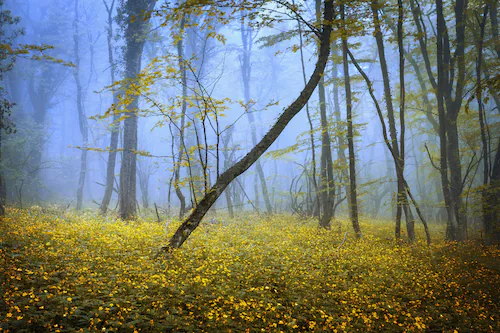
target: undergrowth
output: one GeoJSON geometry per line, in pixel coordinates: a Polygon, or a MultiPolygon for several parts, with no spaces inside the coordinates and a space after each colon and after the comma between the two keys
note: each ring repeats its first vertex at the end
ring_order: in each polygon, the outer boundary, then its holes
{"type": "MultiPolygon", "coordinates": [[[[473,242],[445,243],[442,239],[443,227],[432,227],[433,243],[429,248],[421,241],[413,245],[392,241],[393,225],[390,221],[362,221],[363,239],[355,240],[347,221],[338,222],[331,231],[318,229],[314,221],[301,221],[289,216],[258,217],[248,215],[214,224],[205,223],[197,229],[183,247],[168,257],[154,258],[158,250],[168,239],[164,225],[151,221],[125,222],[102,218],[91,212],[80,214],[53,211],[11,209],[0,224],[0,332],[86,332],[90,331],[149,332],[280,332],[328,331],[333,332],[455,332],[500,332],[499,313],[500,251],[473,242]],[[341,243],[347,230],[346,242],[341,243]]],[[[179,222],[172,222],[168,229],[170,236],[179,222]]],[[[423,231],[417,228],[417,233],[423,241],[423,231]]]]}

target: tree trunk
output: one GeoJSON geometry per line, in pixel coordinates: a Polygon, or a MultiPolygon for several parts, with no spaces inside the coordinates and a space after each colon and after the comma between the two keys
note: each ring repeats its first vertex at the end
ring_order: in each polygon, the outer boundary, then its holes
{"type": "MultiPolygon", "coordinates": [[[[343,186],[348,204],[351,208],[349,171],[349,167],[345,153],[345,150],[348,144],[344,135],[337,135],[337,153],[340,164],[341,172],[341,178],[339,188],[339,195],[343,186]]],[[[340,104],[340,97],[338,77],[338,65],[334,60],[339,58],[338,50],[334,42],[332,45],[333,61],[332,77],[333,81],[333,88],[334,114],[335,121],[337,124],[337,131],[343,132],[345,128],[341,115],[340,104]]]]}
{"type": "MultiPolygon", "coordinates": [[[[404,10],[402,0],[398,0],[398,13],[397,36],[399,56],[400,95],[400,158],[399,163],[404,173],[405,165],[405,94],[406,96],[405,85],[404,71],[405,61],[405,54],[403,42],[403,32],[404,10]]],[[[401,204],[405,213],[405,217],[408,237],[410,242],[414,242],[415,238],[414,223],[413,215],[411,213],[411,209],[409,208],[403,181],[401,177],[398,177],[398,190],[399,196],[402,200],[401,204]]]]}
{"type": "MultiPolygon", "coordinates": [[[[321,167],[320,172],[321,179],[320,188],[320,193],[322,212],[319,225],[324,228],[330,229],[331,225],[331,220],[333,216],[333,212],[335,196],[335,186],[333,176],[333,166],[331,146],[326,108],[326,98],[324,81],[324,77],[322,77],[318,85],[319,104],[320,114],[321,144],[321,154],[320,163],[321,167]]],[[[317,21],[320,22],[321,18],[321,0],[316,0],[316,13],[317,21]]]]}
{"type": "Polygon", "coordinates": [[[457,122],[458,115],[461,108],[465,81],[465,15],[467,4],[467,0],[457,0],[454,7],[455,13],[455,51],[452,58],[450,47],[450,42],[443,10],[442,0],[436,0],[437,33],[438,37],[438,90],[439,96],[437,101],[443,100],[442,113],[446,105],[446,111],[442,120],[446,122],[441,144],[446,146],[447,159],[450,176],[448,193],[448,198],[452,216],[448,216],[450,220],[447,226],[447,239],[452,240],[465,240],[467,236],[466,216],[462,210],[462,179],[457,122]],[[454,85],[455,74],[456,70],[456,82],[454,85]],[[451,96],[454,89],[455,97],[451,96]]]}
{"type": "Polygon", "coordinates": [[[437,97],[439,124],[440,152],[440,166],[439,170],[441,175],[441,179],[444,199],[448,217],[446,234],[446,238],[450,240],[456,238],[455,233],[458,226],[451,196],[448,175],[448,154],[447,139],[446,135],[447,129],[446,115],[444,103],[445,77],[444,50],[444,36],[446,27],[442,10],[443,10],[442,0],[436,0],[437,20],[437,73],[438,79],[436,93],[437,97]]]}
{"type": "MultiPolygon", "coordinates": [[[[251,100],[250,93],[251,69],[251,50],[253,42],[252,29],[249,27],[245,27],[244,21],[242,18],[241,25],[241,37],[243,45],[243,51],[241,57],[241,68],[243,81],[244,95],[244,102],[248,107],[247,114],[251,129],[252,144],[255,146],[257,143],[257,138],[255,118],[249,105],[251,100]]],[[[263,169],[259,160],[257,160],[256,163],[257,176],[261,183],[263,197],[266,207],[267,213],[272,214],[273,210],[270,202],[267,185],[263,169]]],[[[258,197],[258,189],[256,186],[256,197],[258,197]]],[[[256,204],[258,204],[258,200],[256,200],[256,204]]]]}
{"type": "MultiPolygon", "coordinates": [[[[482,82],[481,78],[483,57],[483,46],[486,22],[490,5],[486,4],[482,19],[480,23],[480,31],[478,45],[478,54],[476,66],[477,87],[476,94],[480,127],[483,162],[483,177],[482,200],[483,220],[486,242],[487,245],[500,244],[500,217],[498,212],[500,209],[498,197],[500,193],[499,173],[500,169],[500,152],[497,148],[495,159],[492,164],[492,171],[490,180],[490,152],[488,148],[488,143],[485,116],[483,105],[482,90],[482,82]]],[[[497,5],[493,4],[492,8],[497,5]]]]}
{"type": "MultiPolygon", "coordinates": [[[[385,54],[385,48],[383,42],[383,38],[378,11],[380,6],[377,0],[372,0],[371,8],[372,10],[374,22],[375,34],[379,56],[379,61],[382,73],[384,89],[384,93],[387,111],[389,127],[389,131],[391,140],[391,145],[394,156],[393,156],[395,164],[398,164],[402,160],[398,143],[393,104],[389,76],[385,54]]],[[[396,207],[395,230],[395,235],[396,239],[400,239],[401,235],[401,226],[402,208],[406,195],[402,179],[397,172],[397,198],[396,207]]],[[[404,172],[403,167],[401,172],[404,172]]]]}
{"type": "MultiPolygon", "coordinates": [[[[228,152],[229,147],[228,147],[230,142],[232,138],[232,134],[234,129],[234,125],[227,130],[227,133],[223,140],[223,144],[224,166],[224,170],[226,170],[232,166],[232,160],[235,150],[228,152]]],[[[231,191],[232,193],[230,186],[224,191],[229,215],[232,218],[234,218],[234,212],[231,191]]]]}
{"type": "MultiPolygon", "coordinates": [[[[183,157],[186,148],[184,140],[185,126],[185,121],[187,109],[187,76],[184,55],[183,35],[181,35],[177,44],[177,49],[179,60],[179,68],[181,72],[182,88],[182,98],[181,115],[179,131],[179,145],[177,153],[178,157],[177,162],[174,156],[174,186],[175,192],[180,202],[179,217],[180,221],[186,213],[186,199],[180,187],[180,174],[183,157]]],[[[180,25],[181,34],[185,24],[185,19],[183,16],[180,25]]]]}
{"type": "Polygon", "coordinates": [[[347,52],[352,62],[367,84],[369,93],[375,105],[378,117],[382,127],[382,134],[386,145],[388,149],[392,156],[396,169],[397,175],[402,181],[404,188],[414,207],[423,225],[426,234],[427,244],[430,245],[431,241],[430,232],[425,218],[422,213],[418,204],[413,196],[408,184],[405,180],[403,170],[399,164],[399,159],[395,153],[391,144],[391,142],[387,133],[387,127],[386,127],[382,110],[374,94],[373,85],[364,71],[360,66],[352,54],[348,49],[347,52]]]}
{"type": "MultiPolygon", "coordinates": [[[[113,191],[115,178],[115,172],[120,125],[118,121],[120,116],[118,110],[114,110],[113,119],[111,126],[110,147],[107,162],[105,192],[100,207],[100,213],[104,216],[107,212],[113,191]]],[[[113,36],[113,19],[112,15],[114,4],[114,0],[113,0],[110,6],[104,1],[108,16],[107,38],[108,56],[108,62],[110,66],[111,85],[115,82],[116,65],[115,64],[112,44],[113,36]]],[[[113,90],[113,104],[117,105],[118,101],[117,92],[113,90]]]]}
{"type": "MultiPolygon", "coordinates": [[[[348,56],[347,52],[348,46],[347,36],[343,34],[342,41],[342,52],[345,90],[346,96],[346,115],[348,131],[347,139],[348,141],[349,163],[349,190],[348,194],[349,212],[353,228],[358,238],[362,236],[361,230],[359,224],[358,214],[357,195],[356,173],[354,143],[354,134],[352,118],[352,96],[349,69],[348,56]]],[[[345,27],[345,8],[343,3],[341,9],[342,20],[345,27]]]]}
{"type": "Polygon", "coordinates": [[[88,126],[83,104],[82,93],[82,88],[80,78],[80,65],[79,42],[79,29],[78,25],[79,1],[75,0],[75,15],[73,23],[74,35],[73,34],[74,46],[74,62],[75,66],[73,73],[76,85],[76,96],[77,108],[80,132],[82,137],[81,160],[80,170],[77,190],[76,203],[76,209],[79,210],[82,208],[83,200],[83,193],[87,168],[87,156],[88,134],[88,126]]]}
{"type": "MultiPolygon", "coordinates": [[[[309,138],[311,146],[311,161],[312,173],[311,178],[314,189],[314,204],[313,215],[319,218],[321,206],[320,202],[319,189],[317,182],[316,159],[316,151],[314,135],[314,128],[309,108],[309,103],[306,103],[306,115],[308,120],[309,128],[309,138]]],[[[304,58],[303,47],[303,40],[302,29],[300,21],[298,21],[299,42],[299,46],[301,63],[302,73],[304,85],[308,84],[306,75],[304,58]]]]}
{"type": "Polygon", "coordinates": [[[305,105],[314,91],[322,76],[328,60],[330,49],[330,36],[332,31],[333,9],[333,1],[325,0],[324,5],[324,12],[323,27],[321,31],[320,38],[321,42],[318,54],[318,59],[313,74],[299,96],[289,107],[285,109],[276,122],[253,149],[239,161],[220,176],[210,190],[202,199],[191,214],[180,226],[170,240],[169,245],[163,248],[165,250],[172,248],[179,248],[196,228],[209,209],[221,194],[230,182],[247,170],[271,145],[283,131],[287,125],[293,118],[305,105]]]}
{"type": "MultiPolygon", "coordinates": [[[[139,101],[136,96],[132,96],[131,102],[127,105],[125,114],[127,117],[124,121],[124,130],[123,155],[120,173],[119,204],[119,214],[122,219],[132,219],[136,214],[136,189],[137,157],[135,153],[137,149],[138,121],[138,113],[139,101]]],[[[157,0],[128,0],[125,5],[126,22],[125,35],[125,53],[124,57],[125,65],[125,77],[130,80],[134,80],[141,70],[141,58],[145,41],[146,28],[149,20],[147,14],[154,6],[157,0]]]]}

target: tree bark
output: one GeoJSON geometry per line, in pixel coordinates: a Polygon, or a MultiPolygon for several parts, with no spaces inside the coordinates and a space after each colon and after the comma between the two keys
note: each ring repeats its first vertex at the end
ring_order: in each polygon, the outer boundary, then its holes
{"type": "MultiPolygon", "coordinates": [[[[335,186],[333,176],[333,166],[331,145],[326,107],[326,98],[324,80],[323,76],[318,83],[318,92],[320,116],[321,142],[320,174],[321,178],[320,187],[320,193],[322,212],[319,224],[321,227],[329,229],[331,226],[331,220],[333,216],[333,212],[335,196],[335,186]]],[[[321,0],[316,0],[316,16],[319,23],[321,19],[321,0]]]]}
{"type": "MultiPolygon", "coordinates": [[[[375,35],[379,56],[379,61],[382,73],[386,106],[387,111],[391,144],[394,156],[393,156],[395,164],[399,164],[401,168],[401,173],[404,173],[404,166],[400,164],[404,157],[401,155],[399,146],[397,136],[393,103],[391,93],[391,89],[387,64],[385,53],[385,49],[383,41],[383,37],[380,24],[379,13],[378,13],[380,5],[377,0],[372,0],[372,4],[371,7],[374,21],[375,35]]],[[[399,173],[397,173],[397,198],[396,207],[395,230],[395,235],[396,239],[401,239],[401,218],[406,199],[406,195],[403,181],[399,173]]]]}
{"type": "Polygon", "coordinates": [[[305,105],[314,91],[322,76],[327,63],[330,51],[330,36],[332,31],[333,9],[333,0],[324,0],[324,9],[323,24],[320,36],[321,43],[318,54],[318,58],[315,69],[306,85],[299,96],[290,106],[285,109],[276,122],[271,128],[250,152],[229,169],[222,173],[210,190],[201,200],[187,219],[180,226],[170,240],[169,245],[164,247],[163,250],[167,250],[171,248],[179,248],[196,228],[209,209],[221,194],[230,182],[247,170],[271,145],[283,131],[287,125],[293,118],[305,105]]]}
{"type": "MultiPolygon", "coordinates": [[[[399,66],[400,88],[400,158],[399,162],[404,173],[405,163],[405,99],[406,95],[405,86],[404,68],[405,64],[405,54],[403,42],[403,32],[404,10],[402,0],[398,0],[398,13],[397,36],[399,56],[399,66]]],[[[401,204],[405,213],[405,217],[407,230],[407,235],[410,242],[414,242],[415,238],[414,221],[413,215],[407,201],[406,193],[402,179],[398,176],[398,184],[400,184],[400,197],[402,201],[401,204]]]]}
{"type": "MultiPolygon", "coordinates": [[[[447,147],[441,147],[443,153],[447,155],[445,159],[450,176],[449,181],[447,172],[441,170],[441,175],[446,178],[443,182],[443,186],[447,186],[444,202],[448,201],[447,205],[451,210],[448,216],[447,233],[447,239],[460,241],[467,239],[467,226],[465,214],[462,210],[462,178],[457,121],[458,115],[461,108],[465,82],[465,62],[464,58],[465,48],[465,14],[468,2],[464,0],[457,0],[454,7],[455,13],[455,51],[452,58],[450,47],[450,42],[443,10],[442,0],[436,0],[437,35],[438,79],[437,91],[438,99],[438,111],[443,114],[439,121],[445,122],[445,128],[440,130],[440,144],[447,147]],[[455,75],[456,70],[456,81],[454,85],[455,75]]],[[[441,156],[442,161],[444,156],[441,156]]]]}
{"type": "Polygon", "coordinates": [[[184,140],[185,128],[185,121],[187,109],[187,76],[184,55],[183,32],[185,22],[185,18],[183,17],[180,24],[181,35],[177,44],[177,49],[179,60],[179,68],[181,72],[182,88],[182,99],[181,114],[179,132],[179,145],[177,153],[178,157],[176,162],[174,156],[174,189],[180,203],[179,214],[179,219],[182,219],[186,213],[186,200],[179,184],[180,182],[180,172],[185,149],[186,149],[184,140]]]}
{"type": "MultiPolygon", "coordinates": [[[[346,98],[346,114],[348,133],[347,138],[348,142],[349,164],[349,190],[348,194],[349,212],[353,229],[359,239],[362,235],[359,223],[358,213],[357,194],[356,171],[355,162],[354,139],[354,134],[352,118],[352,96],[350,79],[348,57],[348,44],[347,37],[344,30],[344,34],[342,38],[342,52],[345,90],[346,98]]],[[[342,20],[345,27],[345,8],[343,3],[341,6],[341,12],[342,20]]]]}
{"type": "MultiPolygon", "coordinates": [[[[131,101],[126,107],[124,125],[123,155],[120,172],[119,205],[119,214],[122,219],[132,219],[136,214],[136,208],[137,158],[136,153],[138,141],[138,113],[139,101],[137,97],[133,96],[131,101]]],[[[125,53],[124,57],[125,65],[125,77],[129,80],[134,80],[141,70],[141,60],[145,39],[146,29],[148,21],[147,12],[152,10],[157,0],[128,0],[125,5],[126,20],[125,35],[125,53]]]]}

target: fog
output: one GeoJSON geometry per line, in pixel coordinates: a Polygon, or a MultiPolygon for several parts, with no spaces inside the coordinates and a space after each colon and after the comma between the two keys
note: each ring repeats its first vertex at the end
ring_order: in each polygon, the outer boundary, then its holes
{"type": "MultiPolygon", "coordinates": [[[[248,10],[235,12],[227,7],[220,7],[226,20],[210,20],[208,7],[197,14],[191,12],[181,20],[166,8],[175,4],[158,1],[150,19],[144,21],[147,29],[140,61],[141,73],[133,84],[127,81],[126,37],[128,18],[123,18],[124,2],[110,0],[6,0],[1,7],[21,19],[18,24],[2,28],[6,34],[20,28],[25,31],[13,40],[13,48],[24,45],[51,46],[46,50],[17,55],[13,69],[5,73],[2,82],[8,97],[14,104],[10,118],[17,131],[2,135],[2,167],[5,179],[5,205],[20,208],[57,205],[69,209],[97,210],[102,205],[107,179],[106,171],[111,150],[110,137],[113,128],[119,128],[114,184],[107,214],[117,214],[122,161],[127,134],[122,127],[128,115],[123,112],[133,99],[138,98],[137,150],[136,187],[137,215],[153,213],[155,204],[163,216],[178,217],[181,204],[176,186],[185,198],[186,212],[198,203],[220,174],[248,153],[276,121],[285,108],[297,99],[314,69],[317,59],[317,39],[304,22],[315,22],[314,2],[300,3],[302,22],[289,14],[280,16],[272,26],[251,18],[248,10]],[[82,207],[78,207],[78,188],[83,176],[82,207]],[[82,151],[86,152],[85,173],[82,177],[82,151]]],[[[315,144],[315,180],[321,184],[322,134],[319,93],[317,88],[306,105],[291,121],[258,162],[231,183],[212,207],[210,213],[226,216],[230,204],[236,213],[255,211],[266,214],[270,203],[272,213],[290,213],[309,217],[315,215],[309,115],[315,144]],[[266,187],[265,194],[257,163],[262,169],[266,187]]],[[[404,24],[407,35],[403,44],[405,52],[405,134],[404,177],[428,223],[446,223],[447,219],[439,169],[439,136],[429,119],[424,99],[430,102],[431,119],[438,120],[437,103],[418,44],[416,28],[409,9],[404,24]],[[418,80],[418,75],[423,76],[426,92],[418,80]]],[[[352,107],[359,216],[364,219],[391,218],[396,215],[397,175],[393,158],[384,141],[381,124],[366,82],[351,60],[348,65],[353,99],[352,107]]],[[[342,59],[341,30],[337,25],[332,36],[332,52],[324,73],[325,103],[333,166],[333,217],[349,217],[348,200],[349,171],[344,156],[348,156],[345,80],[342,59]]],[[[470,229],[480,225],[481,206],[477,188],[483,184],[483,169],[477,101],[474,97],[475,81],[475,33],[471,27],[467,36],[465,85],[462,110],[457,120],[463,183],[461,215],[466,216],[470,229]]],[[[353,26],[349,39],[350,50],[373,85],[374,95],[387,117],[384,81],[370,17],[361,15],[368,12],[362,5],[346,13],[353,26]]],[[[395,29],[398,13],[388,10],[382,23],[386,57],[399,141],[400,135],[400,94],[399,55],[395,29]]],[[[490,162],[494,161],[498,138],[498,112],[493,98],[483,101],[488,134],[490,162]]],[[[435,14],[431,3],[422,3],[429,46],[435,53],[435,14]]],[[[491,64],[496,60],[492,46],[486,45],[485,56],[491,64]]],[[[267,4],[269,11],[287,13],[286,9],[272,2],[267,4]]],[[[431,70],[436,71],[436,56],[431,54],[431,70]]],[[[451,35],[455,39],[452,20],[448,18],[451,35]]],[[[485,39],[492,38],[488,29],[485,39]]]]}

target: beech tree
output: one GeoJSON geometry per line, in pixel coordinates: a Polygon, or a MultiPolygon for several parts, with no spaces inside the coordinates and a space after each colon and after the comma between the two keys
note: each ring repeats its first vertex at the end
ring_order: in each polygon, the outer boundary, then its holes
{"type": "MultiPolygon", "coordinates": [[[[125,116],[124,127],[123,157],[121,162],[120,175],[119,202],[119,214],[122,219],[130,219],[136,215],[137,158],[136,154],[138,143],[137,137],[138,131],[138,114],[139,100],[135,95],[128,103],[123,114],[125,116]]],[[[123,11],[125,30],[124,32],[126,45],[124,54],[125,70],[125,76],[130,85],[140,72],[141,68],[141,61],[150,13],[156,4],[156,0],[127,0],[122,9],[123,11]]]]}

